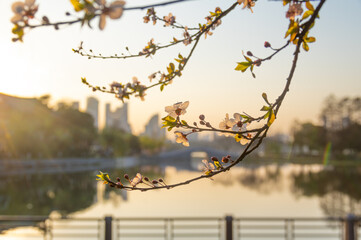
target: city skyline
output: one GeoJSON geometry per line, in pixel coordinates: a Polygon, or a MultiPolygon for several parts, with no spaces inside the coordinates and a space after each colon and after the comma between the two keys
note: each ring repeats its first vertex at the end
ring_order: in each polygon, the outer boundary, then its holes
{"type": "Polygon", "coordinates": [[[79,109],[79,102],[71,102],[72,107],[80,111],[88,112],[93,117],[94,121],[94,126],[99,130],[101,130],[108,127],[120,129],[127,133],[131,133],[131,134],[147,136],[151,138],[158,139],[162,139],[166,137],[166,133],[165,129],[162,129],[161,126],[160,118],[158,113],[153,114],[149,120],[144,126],[144,131],[136,133],[133,132],[131,125],[128,120],[128,103],[124,103],[120,106],[112,107],[110,103],[105,103],[105,107],[105,111],[102,112],[99,110],[104,104],[99,104],[99,100],[95,97],[91,96],[86,98],[86,105],[85,109],[79,109]],[[102,123],[98,120],[104,117],[102,123]]]}

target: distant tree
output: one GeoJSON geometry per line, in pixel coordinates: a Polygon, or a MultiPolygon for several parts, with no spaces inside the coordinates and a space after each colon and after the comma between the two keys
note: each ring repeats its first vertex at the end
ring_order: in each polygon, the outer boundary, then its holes
{"type": "Polygon", "coordinates": [[[331,95],[325,99],[324,107],[321,112],[321,118],[323,121],[323,125],[327,133],[327,138],[329,142],[332,142],[334,150],[341,154],[345,150],[347,150],[356,153],[361,151],[361,106],[361,97],[353,97],[355,98],[347,97],[339,98],[339,99],[332,95],[331,95]]]}
{"type": "Polygon", "coordinates": [[[147,136],[140,136],[139,139],[142,153],[149,154],[154,154],[160,152],[165,145],[165,139],[153,139],[147,136]]]}
{"type": "Polygon", "coordinates": [[[317,126],[311,123],[307,122],[308,123],[297,123],[294,130],[293,131],[293,139],[294,145],[302,147],[305,146],[310,147],[308,148],[312,151],[313,150],[322,151],[325,147],[327,143],[326,133],[326,129],[321,126],[317,126]]]}
{"type": "Polygon", "coordinates": [[[55,113],[56,115],[56,119],[54,125],[54,130],[56,130],[59,137],[56,141],[61,147],[58,149],[62,149],[62,155],[72,157],[77,156],[84,157],[88,157],[91,153],[90,149],[96,139],[97,135],[96,129],[94,125],[94,120],[90,114],[81,112],[66,104],[62,104],[55,113]]]}
{"type": "Polygon", "coordinates": [[[45,105],[43,101],[34,99],[28,99],[8,98],[10,99],[2,103],[3,107],[7,114],[0,118],[0,123],[2,124],[4,131],[0,131],[0,144],[1,146],[0,157],[5,158],[42,158],[65,157],[84,157],[89,156],[91,147],[97,136],[92,117],[89,114],[80,112],[63,103],[60,108],[56,110],[52,109],[45,105]]]}
{"type": "Polygon", "coordinates": [[[106,155],[114,156],[116,157],[123,156],[127,155],[127,154],[129,150],[129,144],[127,140],[127,133],[126,133],[122,130],[114,128],[104,128],[100,133],[99,138],[100,144],[104,150],[107,154],[106,155]]]}

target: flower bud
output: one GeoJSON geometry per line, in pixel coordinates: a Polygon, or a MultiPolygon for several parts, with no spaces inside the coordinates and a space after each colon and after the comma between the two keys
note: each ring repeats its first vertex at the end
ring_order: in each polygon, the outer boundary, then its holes
{"type": "Polygon", "coordinates": [[[213,156],[212,158],[211,156],[211,160],[214,161],[218,161],[218,158],[217,158],[213,156]]]}
{"type": "Polygon", "coordinates": [[[247,51],[247,55],[252,57],[253,55],[251,51],[247,51]]]}
{"type": "Polygon", "coordinates": [[[157,180],[153,180],[152,183],[154,184],[158,184],[158,181],[157,180]]]}
{"type": "Polygon", "coordinates": [[[159,178],[158,181],[160,182],[164,182],[163,179],[159,178]]]}
{"type": "Polygon", "coordinates": [[[258,60],[254,61],[254,63],[256,66],[260,66],[261,64],[261,60],[260,59],[256,59],[258,60]]]}
{"type": "Polygon", "coordinates": [[[125,179],[129,180],[129,178],[128,174],[125,174],[124,177],[125,179]]]}
{"type": "Polygon", "coordinates": [[[211,128],[211,124],[208,122],[206,122],[206,126],[210,128],[211,128]]]}
{"type": "Polygon", "coordinates": [[[230,159],[232,157],[229,155],[227,155],[226,158],[230,159]]]}
{"type": "Polygon", "coordinates": [[[119,182],[121,182],[120,178],[118,177],[115,179],[119,182]]]}
{"type": "Polygon", "coordinates": [[[229,159],[226,157],[222,157],[222,162],[224,163],[228,163],[229,159]]]}
{"type": "Polygon", "coordinates": [[[201,126],[202,125],[204,125],[207,124],[203,121],[200,121],[201,126]]]}
{"type": "Polygon", "coordinates": [[[266,41],[264,44],[264,47],[267,48],[271,47],[271,44],[270,43],[266,41]]]}
{"type": "Polygon", "coordinates": [[[147,177],[142,178],[145,180],[143,181],[148,181],[149,183],[149,178],[147,177]]]}
{"type": "Polygon", "coordinates": [[[205,119],[205,117],[202,113],[199,117],[200,120],[204,121],[205,119]]]}

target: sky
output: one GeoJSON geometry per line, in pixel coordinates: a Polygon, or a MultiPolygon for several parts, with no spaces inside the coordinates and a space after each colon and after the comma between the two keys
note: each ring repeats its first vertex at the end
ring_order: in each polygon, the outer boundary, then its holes
{"type": "MultiPolygon", "coordinates": [[[[123,105],[115,96],[98,92],[94,93],[81,82],[81,77],[86,77],[89,82],[95,85],[107,86],[114,81],[129,82],[134,75],[144,84],[149,83],[148,76],[152,73],[165,68],[180,53],[187,55],[191,46],[164,50],[152,58],[143,58],[124,60],[89,60],[71,52],[82,40],[84,48],[104,55],[125,52],[125,47],[136,53],[144,47],[152,37],[156,43],[170,42],[173,37],[181,38],[182,31],[163,27],[160,22],[155,26],[143,23],[144,11],[126,11],[120,20],[108,20],[105,29],[101,31],[97,29],[98,20],[94,20],[92,29],[76,25],[64,28],[57,31],[51,28],[39,28],[27,32],[24,38],[24,43],[12,43],[10,19],[13,15],[11,8],[12,0],[0,0],[0,92],[21,97],[38,97],[45,94],[51,94],[54,103],[59,100],[80,101],[81,108],[85,108],[85,99],[89,96],[94,96],[100,100],[100,125],[104,122],[104,104],[110,102],[114,108],[123,105]]],[[[153,114],[159,113],[161,117],[165,116],[164,107],[180,101],[191,101],[184,119],[190,122],[197,121],[199,115],[204,114],[209,121],[216,126],[224,118],[226,113],[244,112],[257,116],[264,102],[261,96],[264,91],[271,101],[275,100],[283,89],[291,65],[293,48],[290,47],[255,70],[257,76],[254,80],[249,72],[243,73],[234,70],[236,63],[243,60],[242,51],[252,51],[254,55],[265,57],[273,52],[263,47],[264,42],[268,41],[275,47],[281,46],[287,41],[283,38],[289,22],[285,17],[286,8],[282,6],[282,2],[259,0],[254,8],[254,14],[239,7],[222,20],[222,24],[215,30],[213,35],[201,41],[183,73],[182,78],[176,78],[173,83],[161,92],[158,87],[148,91],[145,102],[133,97],[129,102],[129,119],[134,132],[139,134],[153,114]]],[[[288,133],[295,119],[319,123],[319,115],[324,99],[331,94],[340,97],[348,96],[353,97],[361,95],[361,72],[359,56],[361,56],[361,0],[344,0],[341,5],[338,0],[327,0],[310,35],[316,37],[317,42],[310,44],[310,51],[301,53],[293,81],[277,118],[271,129],[271,133],[288,133]]],[[[195,0],[189,2],[156,8],[159,15],[164,16],[171,12],[179,22],[190,27],[205,22],[204,18],[218,6],[224,10],[234,2],[230,0],[195,0]]],[[[38,16],[46,15],[51,21],[67,20],[66,11],[72,12],[72,6],[68,0],[36,0],[39,7],[38,16]]],[[[127,6],[135,6],[157,1],[127,0],[127,6]]]]}

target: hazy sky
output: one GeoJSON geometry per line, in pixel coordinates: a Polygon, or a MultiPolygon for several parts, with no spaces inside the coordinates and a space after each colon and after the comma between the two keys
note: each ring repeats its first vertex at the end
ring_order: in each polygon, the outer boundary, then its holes
{"type": "MultiPolygon", "coordinates": [[[[103,123],[104,103],[111,102],[114,107],[122,105],[114,96],[101,93],[92,93],[81,81],[81,77],[87,77],[89,82],[106,86],[113,81],[128,82],[136,75],[142,83],[148,83],[148,75],[159,70],[165,70],[166,65],[181,52],[184,56],[190,51],[190,46],[162,51],[154,58],[123,60],[89,60],[73,53],[71,49],[76,47],[84,40],[84,47],[103,54],[124,52],[127,45],[133,53],[141,50],[152,37],[157,43],[168,42],[174,37],[181,38],[182,31],[162,27],[161,22],[156,26],[142,23],[145,11],[126,11],[122,18],[116,21],[108,19],[105,31],[97,30],[98,19],[93,22],[93,30],[78,25],[69,27],[56,31],[50,28],[36,29],[25,34],[24,43],[13,43],[11,31],[11,0],[0,0],[0,92],[13,95],[29,97],[51,94],[54,100],[67,99],[80,101],[83,108],[87,96],[95,96],[101,101],[100,118],[103,123]]],[[[282,6],[282,2],[259,0],[254,9],[254,14],[239,7],[223,20],[222,24],[211,37],[201,41],[183,74],[183,78],[178,78],[161,93],[158,88],[149,91],[144,102],[134,98],[129,101],[129,116],[132,127],[136,133],[141,132],[149,119],[155,112],[165,116],[164,107],[180,101],[190,100],[190,105],[185,119],[192,123],[202,112],[215,126],[223,119],[226,113],[245,112],[256,115],[263,104],[262,92],[266,92],[271,100],[277,98],[283,88],[291,63],[293,49],[290,48],[255,70],[257,78],[253,79],[249,72],[243,73],[234,71],[237,62],[242,60],[242,51],[250,50],[257,56],[264,57],[272,52],[262,46],[265,41],[269,41],[276,48],[285,43],[283,37],[289,23],[285,16],[286,8],[282,6]]],[[[327,0],[315,27],[309,35],[317,37],[316,43],[310,44],[310,53],[302,52],[290,91],[286,98],[272,132],[287,132],[295,118],[304,121],[309,120],[317,123],[324,98],[331,94],[341,97],[361,95],[361,71],[359,58],[361,54],[361,0],[344,0],[341,5],[338,0],[327,0]]],[[[230,0],[199,0],[155,9],[162,16],[172,12],[180,23],[190,26],[195,26],[200,22],[205,23],[204,17],[218,5],[224,10],[234,2],[230,0]]],[[[69,0],[37,0],[39,7],[39,16],[47,15],[50,20],[63,20],[67,18],[64,13],[73,10],[69,0]]],[[[128,6],[140,5],[145,2],[159,2],[153,1],[128,0],[128,6]]]]}

